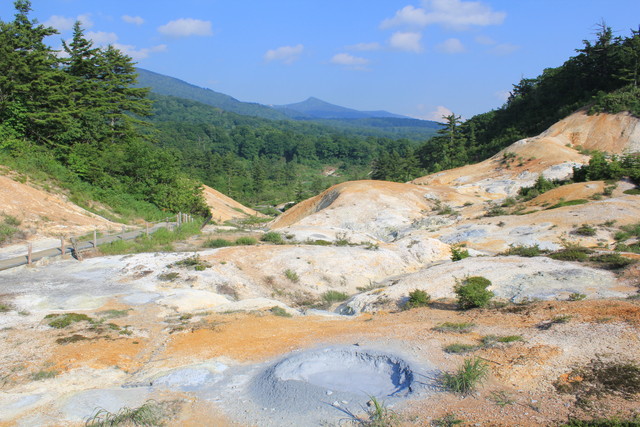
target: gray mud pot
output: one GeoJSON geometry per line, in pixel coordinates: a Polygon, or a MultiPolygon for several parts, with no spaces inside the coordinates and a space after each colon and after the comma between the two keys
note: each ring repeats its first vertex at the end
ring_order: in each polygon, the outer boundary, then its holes
{"type": "Polygon", "coordinates": [[[375,397],[391,407],[402,400],[427,389],[429,376],[424,368],[418,368],[398,356],[355,346],[352,347],[333,347],[292,354],[269,366],[252,379],[249,389],[251,399],[255,404],[263,407],[263,412],[282,415],[287,414],[281,421],[289,420],[314,425],[320,422],[350,417],[351,415],[365,412],[366,403],[371,397],[375,397]]]}

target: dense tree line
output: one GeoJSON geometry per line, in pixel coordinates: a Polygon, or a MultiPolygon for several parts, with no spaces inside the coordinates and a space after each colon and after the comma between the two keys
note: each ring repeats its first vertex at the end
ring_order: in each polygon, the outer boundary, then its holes
{"type": "Polygon", "coordinates": [[[558,67],[545,69],[542,74],[534,78],[524,78],[514,86],[507,101],[501,108],[475,116],[463,122],[455,115],[448,116],[443,127],[435,137],[430,139],[414,152],[415,159],[405,159],[399,162],[389,162],[389,154],[379,157],[373,165],[386,165],[381,173],[373,173],[379,179],[404,180],[407,165],[419,164],[418,170],[434,172],[476,162],[489,157],[503,148],[520,139],[537,135],[559,120],[579,109],[586,107],[590,113],[628,111],[640,117],[640,30],[632,30],[628,37],[614,36],[611,28],[602,23],[598,28],[595,41],[583,40],[583,47],[576,50],[577,54],[558,67]]]}
{"type": "Polygon", "coordinates": [[[185,211],[205,215],[208,211],[201,193],[201,186],[179,171],[179,155],[158,149],[143,136],[150,135],[143,118],[151,113],[151,103],[147,98],[147,90],[133,87],[136,79],[136,73],[132,59],[114,47],[96,48],[85,36],[80,23],[75,23],[72,40],[63,43],[64,54],[55,51],[45,43],[45,38],[57,34],[55,29],[40,24],[30,18],[31,5],[29,0],[18,0],[14,2],[16,13],[13,21],[0,21],[0,155],[34,161],[34,156],[54,170],[52,163],[59,163],[80,180],[92,186],[94,195],[106,197],[116,194],[128,194],[138,201],[151,204],[166,211],[185,211]]]}

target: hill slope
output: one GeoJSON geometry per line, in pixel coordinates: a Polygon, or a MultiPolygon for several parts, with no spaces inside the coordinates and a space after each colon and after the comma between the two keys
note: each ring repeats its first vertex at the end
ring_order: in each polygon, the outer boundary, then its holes
{"type": "Polygon", "coordinates": [[[301,102],[284,105],[275,105],[274,108],[295,119],[338,119],[377,118],[403,118],[408,119],[408,117],[387,112],[388,111],[361,111],[332,104],[314,97],[311,97],[306,100],[301,102]]]}

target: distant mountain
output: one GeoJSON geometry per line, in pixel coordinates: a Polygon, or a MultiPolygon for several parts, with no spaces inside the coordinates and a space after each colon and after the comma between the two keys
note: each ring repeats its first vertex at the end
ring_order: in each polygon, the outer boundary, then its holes
{"type": "Polygon", "coordinates": [[[398,118],[409,119],[409,117],[395,114],[385,111],[361,111],[340,106],[329,103],[314,97],[311,97],[306,100],[298,103],[283,105],[274,105],[273,108],[285,114],[291,118],[298,120],[331,119],[357,119],[380,118],[398,118]]]}
{"type": "Polygon", "coordinates": [[[139,74],[137,87],[150,87],[152,92],[162,95],[166,95],[181,98],[188,99],[219,108],[226,111],[248,116],[258,117],[275,120],[283,120],[288,118],[288,116],[272,108],[261,104],[242,102],[230,96],[208,89],[199,87],[178,79],[140,68],[136,68],[139,74]]]}

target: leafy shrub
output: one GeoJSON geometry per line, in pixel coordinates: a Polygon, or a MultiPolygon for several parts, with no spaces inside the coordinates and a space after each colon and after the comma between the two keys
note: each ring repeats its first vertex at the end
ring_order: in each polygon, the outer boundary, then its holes
{"type": "Polygon", "coordinates": [[[465,279],[455,285],[454,291],[458,296],[458,305],[461,309],[465,310],[473,308],[479,308],[487,306],[489,302],[494,295],[494,293],[485,289],[491,285],[491,281],[481,276],[472,276],[465,279]]]}
{"type": "Polygon", "coordinates": [[[502,253],[504,255],[512,255],[524,257],[534,257],[539,256],[543,253],[537,244],[532,246],[520,246],[522,245],[515,246],[511,245],[508,250],[502,253]]]}
{"type": "Polygon", "coordinates": [[[244,236],[246,237],[239,237],[235,242],[236,245],[244,246],[248,246],[255,245],[258,243],[257,239],[256,239],[252,237],[244,236]]]}
{"type": "Polygon", "coordinates": [[[431,298],[427,292],[423,290],[415,289],[409,293],[409,298],[404,307],[407,310],[412,308],[428,306],[430,302],[431,298]]]}
{"type": "Polygon", "coordinates": [[[299,278],[298,274],[294,271],[290,269],[288,269],[284,271],[284,273],[285,277],[294,283],[298,283],[300,279],[299,278]]]}
{"type": "Polygon", "coordinates": [[[271,231],[266,233],[261,237],[261,241],[274,244],[284,244],[283,239],[281,234],[276,232],[271,231]]]}
{"type": "Polygon", "coordinates": [[[552,181],[548,180],[541,174],[537,179],[534,185],[530,187],[521,187],[518,192],[519,196],[525,201],[530,200],[562,184],[558,181],[552,181]]]}
{"type": "Polygon", "coordinates": [[[467,395],[475,390],[486,378],[488,376],[489,370],[487,363],[483,360],[479,358],[469,358],[464,360],[462,365],[455,373],[443,373],[441,380],[443,386],[450,391],[464,395],[467,395]]]}
{"type": "Polygon", "coordinates": [[[621,269],[635,263],[637,261],[632,259],[626,258],[622,256],[618,253],[606,253],[608,254],[603,254],[591,256],[588,260],[595,262],[602,268],[610,270],[614,270],[621,269]]]}
{"type": "Polygon", "coordinates": [[[203,243],[203,247],[208,248],[218,248],[232,246],[234,245],[234,243],[224,239],[219,238],[215,239],[209,239],[203,243]]]}
{"type": "Polygon", "coordinates": [[[470,256],[470,255],[467,249],[457,245],[453,245],[455,246],[451,246],[451,260],[455,262],[461,260],[470,256]]]}
{"type": "Polygon", "coordinates": [[[286,310],[281,307],[277,306],[273,306],[270,310],[271,313],[276,316],[285,317],[292,317],[292,315],[286,311],[286,310]]]}

